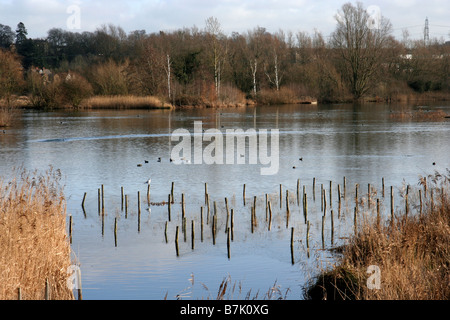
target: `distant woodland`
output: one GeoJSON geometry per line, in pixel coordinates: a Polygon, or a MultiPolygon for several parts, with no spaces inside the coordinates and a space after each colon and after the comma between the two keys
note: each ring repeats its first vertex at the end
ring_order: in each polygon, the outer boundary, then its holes
{"type": "Polygon", "coordinates": [[[138,29],[127,34],[120,26],[104,25],[93,32],[73,32],[57,28],[48,30],[46,38],[36,39],[28,38],[28,30],[22,22],[14,28],[0,24],[0,97],[5,105],[11,105],[16,97],[27,96],[32,107],[41,108],[56,107],[62,105],[79,106],[83,100],[93,96],[153,96],[175,106],[237,104],[252,102],[261,104],[294,103],[310,98],[323,102],[336,102],[357,100],[396,101],[415,97],[448,98],[450,91],[450,45],[441,40],[410,40],[406,31],[402,40],[392,37],[392,24],[383,16],[376,29],[370,27],[370,18],[361,4],[346,3],[336,14],[337,28],[328,38],[319,32],[285,31],[271,33],[259,26],[244,33],[224,34],[219,21],[213,17],[206,19],[203,28],[194,27],[153,33],[138,29]]]}

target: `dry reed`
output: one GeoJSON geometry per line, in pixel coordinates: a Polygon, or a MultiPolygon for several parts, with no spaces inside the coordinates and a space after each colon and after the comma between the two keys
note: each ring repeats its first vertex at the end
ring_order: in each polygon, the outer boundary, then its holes
{"type": "Polygon", "coordinates": [[[147,109],[145,108],[154,109],[165,109],[173,107],[170,104],[166,103],[158,98],[153,96],[142,96],[123,95],[119,96],[95,96],[85,100],[82,104],[82,108],[103,109],[110,108],[119,109],[123,108],[138,109],[147,109]]]}
{"type": "Polygon", "coordinates": [[[406,216],[403,212],[388,223],[382,225],[372,222],[365,225],[349,243],[342,248],[342,256],[339,263],[330,271],[326,271],[318,276],[314,283],[305,290],[305,299],[330,299],[395,300],[450,300],[450,199],[448,191],[448,183],[450,176],[445,177],[438,175],[446,186],[434,187],[435,194],[439,193],[439,199],[435,198],[433,205],[429,200],[421,213],[417,212],[406,216]],[[368,277],[367,270],[370,265],[378,266],[380,271],[380,288],[370,288],[367,284],[368,277]]]}
{"type": "Polygon", "coordinates": [[[66,204],[62,189],[59,185],[60,173],[50,168],[45,174],[29,173],[25,170],[19,173],[19,177],[9,181],[0,178],[0,248],[2,253],[0,257],[0,299],[17,299],[19,287],[22,299],[39,300],[45,297],[45,284],[48,279],[49,286],[49,299],[74,299],[73,294],[67,285],[68,274],[67,270],[71,264],[69,240],[66,231],[66,204]]]}

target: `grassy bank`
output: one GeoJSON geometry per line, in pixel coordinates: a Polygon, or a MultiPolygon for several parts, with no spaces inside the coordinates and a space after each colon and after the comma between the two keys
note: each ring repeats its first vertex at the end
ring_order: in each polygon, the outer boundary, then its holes
{"type": "Polygon", "coordinates": [[[0,178],[0,249],[2,253],[0,257],[0,300],[11,299],[17,299],[20,287],[21,299],[38,300],[45,299],[46,280],[49,283],[49,299],[73,299],[73,293],[68,288],[67,283],[68,275],[67,270],[71,263],[70,252],[70,246],[66,232],[66,208],[65,199],[59,183],[60,175],[57,171],[49,170],[45,175],[31,174],[22,171],[17,178],[11,181],[7,181],[0,178]]]}
{"type": "Polygon", "coordinates": [[[172,105],[167,103],[156,97],[152,96],[138,96],[127,95],[123,96],[96,96],[89,98],[82,102],[81,107],[91,109],[111,109],[109,108],[118,109],[128,108],[131,109],[168,109],[172,108],[172,105]]]}
{"type": "MultiPolygon", "coordinates": [[[[375,220],[366,224],[351,239],[348,244],[339,249],[341,256],[338,263],[330,270],[326,270],[317,277],[305,291],[305,299],[319,299],[338,300],[347,299],[372,300],[450,300],[450,205],[449,182],[450,176],[448,171],[446,176],[437,175],[432,177],[432,185],[422,189],[422,207],[418,200],[416,205],[411,204],[411,209],[407,215],[403,212],[396,212],[394,219],[385,223],[375,220]],[[369,278],[368,267],[372,265],[379,267],[380,283],[380,289],[374,288],[369,278]]],[[[420,180],[423,185],[425,180],[420,180]]]]}

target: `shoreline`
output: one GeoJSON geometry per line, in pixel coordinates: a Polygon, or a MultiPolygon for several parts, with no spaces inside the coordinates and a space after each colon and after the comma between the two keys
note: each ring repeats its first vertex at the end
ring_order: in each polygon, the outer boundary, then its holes
{"type": "Polygon", "coordinates": [[[112,109],[186,109],[213,108],[239,108],[251,106],[291,105],[312,105],[323,104],[327,105],[343,103],[401,103],[436,102],[445,102],[450,101],[450,93],[439,93],[437,94],[424,93],[420,94],[400,94],[396,97],[389,98],[373,97],[365,97],[357,101],[351,99],[347,99],[336,101],[320,101],[312,97],[301,97],[292,101],[278,101],[275,103],[260,102],[249,99],[241,102],[235,102],[203,101],[197,104],[174,105],[154,96],[121,95],[119,96],[106,96],[96,95],[86,99],[78,107],[68,106],[63,106],[54,108],[39,108],[32,106],[29,96],[17,96],[12,98],[9,107],[2,101],[0,101],[0,109],[4,112],[20,108],[26,109],[43,110],[62,110],[66,109],[89,110],[112,109]]]}

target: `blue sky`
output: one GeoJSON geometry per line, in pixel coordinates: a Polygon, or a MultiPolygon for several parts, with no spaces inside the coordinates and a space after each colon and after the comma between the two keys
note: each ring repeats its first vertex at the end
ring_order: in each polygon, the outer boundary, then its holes
{"type": "MultiPolygon", "coordinates": [[[[93,31],[101,25],[110,23],[121,26],[127,33],[133,30],[144,29],[149,33],[195,26],[203,30],[206,18],[213,16],[217,18],[226,34],[236,31],[242,33],[259,26],[264,27],[272,33],[279,30],[296,32],[301,31],[313,33],[316,28],[326,37],[334,30],[336,23],[334,16],[338,10],[347,0],[150,0],[133,0],[129,1],[117,0],[0,0],[0,23],[15,29],[18,22],[23,21],[28,30],[30,38],[45,37],[49,29],[55,27],[78,32],[93,31]],[[74,11],[67,11],[73,5],[78,6],[80,13],[79,26],[75,29],[69,29],[67,23],[74,11]]],[[[442,0],[362,0],[364,7],[379,6],[382,15],[389,19],[393,25],[395,37],[400,38],[404,27],[408,27],[410,37],[414,39],[423,38],[424,19],[428,16],[430,27],[430,36],[450,40],[450,0],[442,0]]]]}

